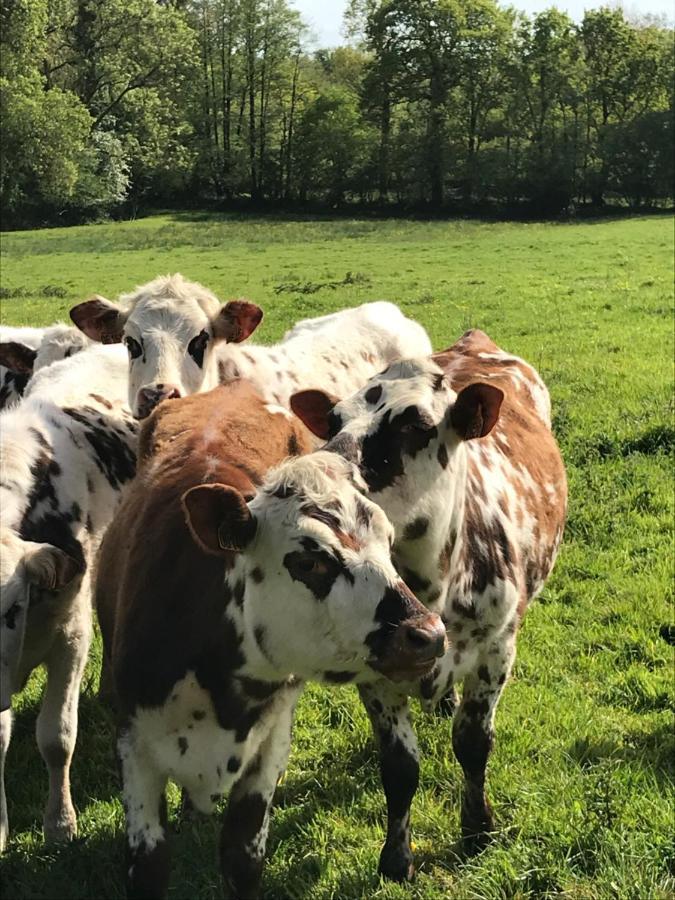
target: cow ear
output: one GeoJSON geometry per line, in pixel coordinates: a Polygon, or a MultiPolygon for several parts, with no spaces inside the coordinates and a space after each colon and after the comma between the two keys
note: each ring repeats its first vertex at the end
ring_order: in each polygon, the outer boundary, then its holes
{"type": "Polygon", "coordinates": [[[216,555],[225,556],[232,552],[241,552],[251,543],[256,531],[256,521],[250,511],[242,494],[233,487],[220,484],[209,484],[193,487],[182,496],[182,503],[187,523],[192,535],[196,542],[205,552],[216,555]]]}
{"type": "Polygon", "coordinates": [[[227,302],[211,322],[213,333],[215,339],[238,343],[243,341],[253,333],[260,323],[263,317],[263,312],[256,304],[242,300],[227,302]]]}
{"type": "Polygon", "coordinates": [[[23,563],[27,578],[31,583],[46,589],[54,591],[64,588],[79,574],[83,572],[83,565],[61,549],[46,543],[44,544],[36,544],[34,549],[29,550],[23,558],[23,563]]]}
{"type": "Polygon", "coordinates": [[[15,373],[23,375],[32,375],[35,359],[37,355],[36,350],[18,342],[0,342],[0,365],[5,366],[9,370],[15,373]]]}
{"type": "Polygon", "coordinates": [[[497,421],[504,395],[502,390],[487,383],[478,382],[468,386],[459,393],[456,401],[450,412],[450,423],[462,440],[467,440],[483,437],[490,433],[497,421]]]}
{"type": "Polygon", "coordinates": [[[297,392],[290,397],[290,408],[312,433],[323,440],[328,440],[330,436],[329,416],[335,405],[339,402],[339,398],[317,389],[310,389],[297,392]]]}
{"type": "Polygon", "coordinates": [[[96,296],[77,305],[70,310],[70,319],[89,339],[105,344],[121,343],[122,339],[124,326],[127,316],[117,305],[100,296],[96,296]]]}

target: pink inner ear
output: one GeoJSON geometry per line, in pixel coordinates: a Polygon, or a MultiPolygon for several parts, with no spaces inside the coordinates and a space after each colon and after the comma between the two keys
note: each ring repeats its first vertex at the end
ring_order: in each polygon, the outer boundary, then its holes
{"type": "Polygon", "coordinates": [[[339,399],[319,390],[312,389],[298,392],[293,395],[290,400],[291,409],[312,433],[323,440],[329,440],[329,429],[328,416],[339,399]]]}

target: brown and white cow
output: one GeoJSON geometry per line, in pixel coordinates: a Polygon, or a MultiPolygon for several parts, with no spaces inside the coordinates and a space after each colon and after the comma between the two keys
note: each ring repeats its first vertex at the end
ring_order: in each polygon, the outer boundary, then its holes
{"type": "Polygon", "coordinates": [[[251,381],[266,400],[287,407],[292,393],[310,385],[341,393],[351,393],[394,359],[431,353],[431,346],[424,328],[408,318],[392,303],[378,301],[299,322],[274,346],[238,345],[257,328],[263,314],[257,306],[243,301],[232,301],[223,306],[209,290],[178,275],[161,277],[121,297],[118,305],[98,296],[71,309],[71,319],[92,339],[108,343],[124,341],[129,353],[129,406],[136,417],[145,418],[160,400],[189,395],[241,377],[251,381]]]}
{"type": "MultiPolygon", "coordinates": [[[[428,607],[444,616],[450,648],[430,675],[406,690],[421,697],[423,707],[453,713],[456,703],[455,684],[463,682],[463,697],[453,719],[453,748],[466,776],[461,820],[468,849],[479,849],[494,824],[484,789],[486,766],[493,741],[495,709],[514,660],[517,630],[530,600],[540,591],[553,566],[563,532],[567,494],[565,470],[551,429],[548,393],[537,373],[526,362],[501,350],[483,332],[468,331],[453,347],[432,356],[393,364],[352,397],[339,403],[318,391],[305,391],[292,398],[292,408],[327,445],[358,464],[372,498],[382,507],[395,527],[394,563],[408,585],[428,607]]],[[[380,743],[382,775],[389,813],[387,840],[380,859],[380,872],[399,881],[413,875],[408,812],[418,781],[418,748],[407,714],[401,710],[407,692],[383,683],[361,691],[380,743]]]]}
{"type": "Polygon", "coordinates": [[[304,679],[347,680],[356,678],[407,677],[429,671],[446,644],[442,620],[420,605],[398,576],[390,559],[391,527],[382,511],[358,490],[365,487],[353,465],[335,454],[320,452],[299,456],[310,448],[311,437],[291,413],[274,412],[247,383],[236,383],[160,406],[144,426],[140,442],[143,461],[136,480],[102,545],[96,591],[99,619],[121,719],[118,745],[127,821],[129,896],[148,898],[166,894],[169,868],[164,791],[168,777],[184,787],[196,808],[210,812],[228,789],[232,790],[220,840],[223,879],[237,898],[254,898],[259,892],[271,799],[288,757],[293,712],[304,679]],[[268,467],[286,457],[290,458],[264,477],[268,467]]]}

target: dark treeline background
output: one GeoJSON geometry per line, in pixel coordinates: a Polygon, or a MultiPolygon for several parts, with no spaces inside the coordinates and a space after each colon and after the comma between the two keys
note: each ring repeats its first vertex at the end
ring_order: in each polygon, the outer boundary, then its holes
{"type": "Polygon", "coordinates": [[[141,206],[272,204],[334,208],[351,203],[442,210],[521,209],[548,216],[587,204],[655,205],[673,197],[673,30],[657,20],[628,21],[618,8],[588,10],[579,25],[554,7],[531,18],[487,0],[352,0],[345,19],[345,46],[310,52],[304,21],[286,0],[1,0],[2,32],[0,84],[3,133],[0,190],[5,225],[95,218],[141,206]]]}

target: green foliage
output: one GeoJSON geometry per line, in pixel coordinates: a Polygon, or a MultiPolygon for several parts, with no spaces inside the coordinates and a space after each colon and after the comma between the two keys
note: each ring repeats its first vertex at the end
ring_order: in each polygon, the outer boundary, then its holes
{"type": "Polygon", "coordinates": [[[581,204],[663,204],[673,198],[672,127],[673,31],[658,22],[628,20],[622,10],[605,7],[587,11],[579,25],[553,7],[529,18],[492,0],[350,0],[344,17],[349,46],[310,52],[306,27],[290,0],[4,0],[2,7],[2,102],[8,125],[0,178],[0,197],[9,216],[18,220],[100,215],[127,205],[233,200],[342,204],[354,201],[445,209],[498,205],[508,210],[524,207],[539,215],[557,215],[581,204]],[[37,128],[38,162],[34,167],[31,143],[37,128]]]}
{"type": "MultiPolygon", "coordinates": [[[[2,240],[3,322],[46,325],[94,291],[112,297],[163,272],[179,270],[225,297],[248,296],[266,309],[259,340],[276,341],[295,320],[385,296],[426,326],[437,349],[447,346],[469,327],[482,327],[501,345],[535,363],[551,390],[555,430],[569,471],[570,513],[563,546],[552,577],[524,619],[515,672],[497,712],[496,741],[487,776],[499,827],[494,843],[476,859],[462,859],[458,846],[461,773],[451,751],[450,722],[414,711],[423,771],[411,818],[418,876],[411,887],[384,883],[375,875],[385,815],[375,749],[367,719],[353,689],[308,687],[299,705],[289,771],[276,793],[263,895],[272,898],[435,900],[669,898],[675,889],[672,872],[673,708],[673,650],[659,634],[673,619],[672,219],[666,216],[577,224],[494,224],[362,219],[256,218],[195,213],[157,216],[132,222],[8,234],[2,240]]],[[[7,763],[8,804],[13,837],[2,864],[3,894],[9,900],[124,896],[123,814],[114,754],[114,720],[95,700],[101,649],[97,640],[84,683],[78,742],[72,772],[74,800],[80,815],[80,837],[72,846],[57,849],[42,844],[40,825],[47,778],[33,736],[43,676],[36,675],[21,696],[7,763]]],[[[179,824],[177,790],[170,794],[173,834],[172,896],[208,900],[222,896],[217,867],[218,817],[179,824]]]]}

